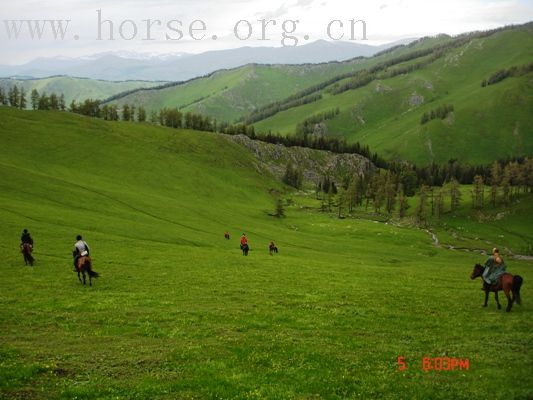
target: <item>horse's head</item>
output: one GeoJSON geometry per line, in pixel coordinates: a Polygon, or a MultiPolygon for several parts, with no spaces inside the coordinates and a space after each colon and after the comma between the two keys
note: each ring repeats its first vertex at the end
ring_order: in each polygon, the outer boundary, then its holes
{"type": "Polygon", "coordinates": [[[472,273],[471,273],[470,277],[472,280],[477,278],[478,277],[482,276],[484,269],[485,268],[481,265],[479,264],[476,264],[473,269],[472,273]]]}

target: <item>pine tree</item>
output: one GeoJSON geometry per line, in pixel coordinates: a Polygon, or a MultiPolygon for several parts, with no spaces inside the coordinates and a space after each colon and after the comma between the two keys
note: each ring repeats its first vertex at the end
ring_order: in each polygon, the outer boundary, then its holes
{"type": "Polygon", "coordinates": [[[514,200],[518,194],[518,182],[519,178],[518,177],[519,173],[518,172],[519,168],[517,163],[515,162],[511,162],[506,165],[505,169],[507,169],[508,174],[509,178],[510,190],[510,196],[511,200],[514,200]]]}
{"type": "Polygon", "coordinates": [[[18,108],[19,102],[19,90],[17,85],[15,85],[11,87],[9,91],[9,104],[11,107],[15,107],[18,108]]]}
{"type": "Polygon", "coordinates": [[[65,111],[66,108],[65,97],[63,93],[62,92],[59,98],[59,108],[61,111],[65,111]]]}
{"type": "Polygon", "coordinates": [[[138,107],[137,116],[138,122],[145,122],[146,120],[146,112],[144,108],[145,107],[140,106],[138,107]]]}
{"type": "Polygon", "coordinates": [[[6,95],[3,87],[0,86],[0,105],[4,105],[6,97],[6,95]]]}
{"type": "Polygon", "coordinates": [[[526,177],[525,181],[526,185],[528,191],[531,192],[533,191],[533,158],[526,158],[522,167],[524,171],[523,172],[524,176],[526,177]]]}
{"type": "Polygon", "coordinates": [[[427,199],[429,188],[427,185],[423,185],[420,189],[419,196],[419,202],[416,208],[415,213],[416,220],[418,225],[423,226],[427,226],[427,199]]]}
{"type": "Polygon", "coordinates": [[[394,208],[396,200],[397,190],[395,179],[393,172],[387,171],[385,178],[385,186],[386,208],[388,214],[391,214],[394,208]]]}
{"type": "Polygon", "coordinates": [[[479,209],[483,208],[484,202],[484,188],[483,177],[480,175],[476,175],[474,178],[474,186],[472,190],[472,207],[478,209],[479,209]]]}
{"type": "Polygon", "coordinates": [[[332,182],[330,182],[329,187],[326,198],[327,200],[327,208],[329,212],[331,212],[334,201],[334,183],[332,182]]]}
{"type": "Polygon", "coordinates": [[[303,174],[301,169],[297,168],[293,165],[292,161],[289,161],[286,166],[285,174],[282,179],[284,183],[293,187],[297,189],[301,188],[303,180],[303,174]]]}
{"type": "Polygon", "coordinates": [[[50,108],[50,100],[48,96],[47,96],[45,92],[43,92],[39,98],[38,107],[39,110],[49,110],[50,108]]]}
{"type": "Polygon", "coordinates": [[[406,214],[406,210],[408,209],[408,204],[407,197],[404,192],[403,185],[401,184],[399,185],[398,194],[398,200],[399,206],[398,215],[400,219],[404,218],[406,214]]]}
{"type": "Polygon", "coordinates": [[[26,109],[27,104],[26,95],[24,88],[21,86],[19,98],[19,108],[22,109],[26,109]]]}
{"type": "Polygon", "coordinates": [[[501,201],[504,206],[508,206],[510,204],[511,180],[512,179],[511,172],[509,165],[506,165],[503,172],[503,176],[501,184],[502,188],[502,197],[501,201]]]}
{"type": "Polygon", "coordinates": [[[360,179],[358,175],[353,175],[355,176],[351,179],[346,192],[348,211],[350,213],[352,213],[353,209],[357,203],[357,198],[358,194],[357,192],[358,188],[357,181],[360,179]]]}
{"type": "Polygon", "coordinates": [[[130,119],[131,114],[130,113],[130,108],[128,104],[124,104],[123,106],[122,113],[122,120],[125,121],[129,121],[130,119]]]}
{"type": "Polygon", "coordinates": [[[343,218],[343,211],[348,201],[347,197],[347,193],[345,189],[341,188],[340,188],[338,192],[337,206],[338,208],[338,219],[343,218]]]}
{"type": "Polygon", "coordinates": [[[109,119],[112,121],[117,121],[119,120],[119,116],[118,109],[116,105],[111,105],[109,108],[109,119]]]}
{"type": "Polygon", "coordinates": [[[384,170],[379,170],[379,172],[373,176],[371,184],[373,187],[372,191],[373,193],[373,198],[374,212],[379,213],[385,201],[386,197],[386,186],[387,180],[386,175],[384,170]]]}
{"type": "Polygon", "coordinates": [[[277,198],[275,204],[275,212],[274,216],[280,218],[284,216],[285,214],[282,198],[277,198]]]}
{"type": "Polygon", "coordinates": [[[75,100],[72,100],[69,107],[70,112],[77,113],[78,111],[78,106],[75,100]]]}
{"type": "Polygon", "coordinates": [[[105,120],[109,120],[109,107],[106,103],[104,106],[102,106],[100,114],[103,119],[105,120]]]}
{"type": "Polygon", "coordinates": [[[461,195],[459,182],[454,177],[448,184],[450,196],[450,208],[452,212],[453,212],[457,211],[460,205],[461,195]]]}
{"type": "Polygon", "coordinates": [[[495,207],[497,202],[497,198],[498,190],[502,180],[502,170],[501,166],[499,162],[495,161],[492,166],[491,171],[491,195],[490,193],[492,206],[495,207]]]}
{"type": "Polygon", "coordinates": [[[159,122],[159,116],[157,111],[154,110],[150,112],[150,123],[154,124],[158,124],[159,122]]]}
{"type": "Polygon", "coordinates": [[[57,93],[52,93],[50,96],[50,109],[53,110],[58,110],[59,108],[59,100],[57,95],[55,94],[57,93]]]}
{"type": "Polygon", "coordinates": [[[442,189],[436,189],[434,195],[434,214],[438,220],[439,219],[440,219],[444,211],[444,199],[442,191],[442,189]]]}
{"type": "Polygon", "coordinates": [[[40,95],[39,97],[39,92],[35,89],[34,88],[31,92],[30,98],[31,100],[31,105],[33,110],[37,110],[38,109],[39,101],[40,95]]]}

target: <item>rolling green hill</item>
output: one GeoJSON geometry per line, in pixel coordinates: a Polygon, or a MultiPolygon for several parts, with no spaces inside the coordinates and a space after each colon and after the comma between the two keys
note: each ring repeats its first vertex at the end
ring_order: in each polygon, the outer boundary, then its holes
{"type": "Polygon", "coordinates": [[[52,93],[59,95],[63,93],[67,104],[74,100],[78,102],[89,98],[102,100],[119,93],[139,88],[146,88],[162,84],[161,82],[139,81],[110,81],[64,76],[55,76],[51,77],[38,79],[14,79],[4,78],[0,79],[0,86],[6,90],[15,85],[21,87],[25,90],[28,102],[28,106],[30,106],[29,95],[34,88],[41,94],[45,93],[49,95],[52,93]]]}
{"type": "MultiPolygon", "coordinates": [[[[63,112],[23,111],[0,106],[0,398],[62,399],[291,398],[423,398],[446,399],[526,398],[532,391],[533,292],[531,262],[505,258],[510,269],[524,277],[523,303],[508,314],[496,308],[493,300],[483,309],[480,282],[468,278],[473,265],[486,259],[480,254],[447,250],[434,246],[426,231],[360,218],[337,219],[333,214],[319,213],[312,193],[290,191],[258,167],[252,153],[218,134],[170,129],[136,123],[110,122],[63,112]],[[94,267],[101,275],[90,288],[81,286],[71,268],[71,249],[78,232],[90,244],[94,267]],[[468,370],[423,370],[423,357],[469,359],[468,370]],[[18,248],[21,229],[28,227],[35,241],[36,267],[24,267],[18,248]],[[272,218],[275,192],[294,199],[286,206],[286,218],[272,218]],[[246,231],[252,248],[248,258],[240,255],[238,237],[246,231]],[[267,252],[268,240],[275,240],[281,252],[273,257],[267,252]],[[399,372],[397,356],[405,357],[408,368],[399,372]],[[233,236],[227,241],[222,237],[226,229],[233,236]]],[[[512,218],[500,220],[510,230],[521,213],[531,215],[531,207],[517,209],[512,218]]]]}
{"type": "Polygon", "coordinates": [[[183,110],[204,114],[221,121],[234,122],[260,107],[293,95],[342,74],[346,74],[375,65],[377,63],[405,53],[414,49],[422,49],[451,40],[446,36],[425,39],[407,46],[400,46],[375,57],[369,58],[359,58],[343,62],[336,62],[321,64],[289,65],[266,65],[250,64],[235,69],[218,71],[206,77],[194,79],[168,87],[137,91],[110,101],[120,106],[126,103],[144,107],[148,110],[157,110],[167,107],[177,107],[183,110]]]}
{"type": "Polygon", "coordinates": [[[419,163],[442,162],[455,158],[465,162],[486,163],[496,159],[533,153],[533,137],[528,133],[533,121],[533,73],[510,77],[492,85],[482,87],[481,82],[500,70],[533,63],[533,55],[530,45],[533,39],[533,24],[493,32],[488,36],[474,37],[465,41],[463,36],[456,40],[458,44],[434,52],[432,56],[424,55],[389,67],[375,74],[370,82],[355,89],[340,91],[339,87],[351,81],[346,79],[321,90],[322,98],[312,103],[294,107],[255,123],[256,131],[276,131],[286,134],[294,134],[299,123],[312,116],[339,108],[338,115],[323,122],[322,130],[328,135],[345,137],[350,141],[360,141],[389,159],[408,159],[419,163]],[[453,105],[454,111],[444,119],[435,119],[421,125],[422,115],[447,104],[453,105]]]}
{"type": "Polygon", "coordinates": [[[113,101],[120,106],[126,103],[137,106],[142,105],[148,110],[158,110],[165,107],[177,107],[187,111],[201,113],[223,121],[232,122],[254,110],[257,107],[281,99],[323,80],[330,78],[340,72],[353,70],[358,68],[358,62],[347,63],[300,66],[282,65],[278,66],[248,65],[230,70],[219,71],[207,77],[195,79],[178,85],[159,89],[137,91],[113,101]]]}

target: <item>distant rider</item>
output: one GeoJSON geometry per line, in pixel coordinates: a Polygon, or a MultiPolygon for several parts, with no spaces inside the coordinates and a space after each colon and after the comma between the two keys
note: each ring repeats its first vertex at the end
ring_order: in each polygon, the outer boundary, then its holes
{"type": "Polygon", "coordinates": [[[32,247],[33,245],[33,239],[32,239],[30,234],[27,229],[24,229],[21,236],[21,247],[25,244],[30,244],[32,247]]]}
{"type": "Polygon", "coordinates": [[[489,257],[485,263],[485,269],[482,276],[485,283],[490,286],[498,284],[500,277],[504,274],[506,270],[506,266],[499,252],[498,248],[494,248],[492,251],[492,255],[489,257]]]}
{"type": "Polygon", "coordinates": [[[269,251],[270,255],[273,255],[273,253],[278,253],[278,249],[274,242],[271,240],[269,244],[269,251]]]}
{"type": "Polygon", "coordinates": [[[83,256],[89,256],[89,254],[90,250],[88,245],[84,240],[83,242],[82,237],[81,235],[77,235],[76,239],[77,241],[74,246],[73,254],[74,260],[74,271],[77,272],[77,263],[79,258],[83,256]]]}
{"type": "Polygon", "coordinates": [[[246,235],[243,233],[240,239],[241,250],[246,244],[247,246],[248,242],[246,235]]]}

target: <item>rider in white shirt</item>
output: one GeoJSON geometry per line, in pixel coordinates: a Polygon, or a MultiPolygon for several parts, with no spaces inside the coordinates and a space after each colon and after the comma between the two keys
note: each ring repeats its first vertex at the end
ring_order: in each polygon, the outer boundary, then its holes
{"type": "Polygon", "coordinates": [[[77,242],[75,244],[73,252],[74,262],[74,271],[77,271],[77,263],[78,259],[82,256],[89,256],[89,251],[90,251],[89,247],[86,242],[82,240],[82,236],[78,235],[76,238],[77,242]]]}

